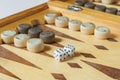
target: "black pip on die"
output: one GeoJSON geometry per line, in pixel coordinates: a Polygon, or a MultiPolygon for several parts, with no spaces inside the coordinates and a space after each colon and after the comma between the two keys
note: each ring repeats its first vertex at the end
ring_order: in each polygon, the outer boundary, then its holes
{"type": "Polygon", "coordinates": [[[75,52],[75,47],[72,45],[68,45],[64,46],[64,47],[63,51],[64,49],[65,53],[69,54],[67,55],[71,57],[74,56],[75,52]]]}
{"type": "Polygon", "coordinates": [[[55,60],[59,61],[63,61],[67,59],[69,56],[72,57],[74,56],[75,52],[75,47],[72,45],[66,45],[66,47],[65,45],[63,49],[58,49],[54,51],[54,56],[55,60]]]}
{"type": "Polygon", "coordinates": [[[62,49],[58,49],[54,51],[54,54],[55,60],[59,61],[63,61],[66,60],[67,56],[68,58],[68,54],[66,54],[66,52],[62,49]]]}

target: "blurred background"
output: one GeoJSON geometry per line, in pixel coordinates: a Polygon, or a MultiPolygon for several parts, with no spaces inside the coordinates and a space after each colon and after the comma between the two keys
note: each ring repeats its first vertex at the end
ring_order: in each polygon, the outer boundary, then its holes
{"type": "Polygon", "coordinates": [[[48,1],[49,0],[0,0],[0,11],[1,9],[0,15],[0,19],[7,17],[14,14],[25,10],[30,8],[44,3],[48,1]]]}

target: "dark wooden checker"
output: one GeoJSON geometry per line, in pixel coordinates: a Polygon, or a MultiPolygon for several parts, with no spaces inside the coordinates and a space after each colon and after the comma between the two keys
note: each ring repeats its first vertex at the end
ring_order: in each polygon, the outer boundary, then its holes
{"type": "MultiPolygon", "coordinates": [[[[107,7],[112,7],[116,8],[120,10],[120,0],[116,0],[116,3],[112,4],[104,4],[101,2],[97,2],[93,1],[93,3],[100,5],[103,5],[107,7]]],[[[67,0],[68,3],[70,3],[74,4],[75,1],[73,0],[67,0]]],[[[79,1],[81,0],[77,0],[79,1]]]]}
{"type": "MultiPolygon", "coordinates": [[[[10,29],[15,30],[18,24],[25,23],[30,23],[31,20],[36,19],[40,20],[45,25],[43,29],[48,29],[56,33],[56,42],[52,44],[45,44],[45,51],[40,53],[33,53],[26,50],[26,48],[16,48],[13,44],[1,44],[0,47],[0,80],[120,80],[120,32],[120,27],[119,29],[120,24],[119,21],[120,17],[118,17],[108,14],[113,19],[115,19],[110,24],[106,23],[112,20],[106,20],[105,24],[104,22],[103,25],[108,25],[111,29],[111,36],[109,39],[105,40],[101,40],[97,39],[92,35],[85,35],[83,34],[79,31],[73,31],[69,30],[66,28],[59,28],[54,25],[50,25],[46,24],[44,19],[44,15],[49,12],[57,12],[63,13],[61,14],[68,17],[71,19],[78,19],[83,21],[84,22],[88,20],[86,19],[80,19],[84,17],[78,16],[74,16],[82,13],[80,12],[76,12],[67,10],[67,5],[74,5],[65,2],[56,1],[50,2],[49,3],[49,9],[47,4],[42,5],[41,7],[37,8],[39,11],[35,12],[35,13],[21,19],[17,19],[17,21],[9,24],[8,23],[3,23],[5,26],[0,27],[0,32],[10,29]],[[54,60],[53,56],[53,52],[54,50],[59,48],[63,48],[63,46],[68,44],[72,44],[76,47],[75,56],[63,62],[58,62],[54,60]],[[69,12],[74,13],[72,14],[68,14],[69,12]],[[113,17],[118,18],[116,19],[113,17]],[[113,22],[115,21],[117,21],[117,22],[113,22]],[[5,25],[6,24],[8,24],[9,25],[5,25]],[[119,26],[115,26],[116,25],[117,25],[119,26]]],[[[93,21],[96,25],[101,25],[101,23],[93,21]]],[[[88,22],[92,17],[91,16],[95,16],[94,15],[89,16],[88,22]]],[[[99,18],[94,20],[100,20],[102,19],[98,17],[99,18]]],[[[101,14],[95,14],[95,15],[96,16],[101,14]]],[[[86,9],[84,9],[90,11],[92,10],[86,9]]],[[[32,12],[33,13],[34,12],[34,8],[32,12]]],[[[86,13],[85,13],[87,15],[91,15],[86,13]]],[[[1,42],[2,43],[2,40],[0,40],[1,42]]],[[[16,18],[18,18],[17,15],[16,18]]]]}

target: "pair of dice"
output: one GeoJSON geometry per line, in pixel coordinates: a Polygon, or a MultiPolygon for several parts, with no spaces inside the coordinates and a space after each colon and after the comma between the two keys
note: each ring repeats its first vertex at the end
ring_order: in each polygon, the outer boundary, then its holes
{"type": "Polygon", "coordinates": [[[72,45],[66,45],[66,47],[65,45],[63,49],[58,49],[54,51],[54,56],[55,60],[59,61],[63,61],[67,59],[69,57],[73,57],[75,53],[75,47],[72,45]]]}

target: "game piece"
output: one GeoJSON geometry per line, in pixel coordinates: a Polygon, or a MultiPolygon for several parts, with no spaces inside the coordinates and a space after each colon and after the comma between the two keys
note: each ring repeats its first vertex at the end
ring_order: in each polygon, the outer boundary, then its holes
{"type": "Polygon", "coordinates": [[[93,23],[88,22],[81,24],[81,29],[80,27],[81,33],[85,34],[90,35],[94,33],[95,25],[93,23]]]}
{"type": "Polygon", "coordinates": [[[45,31],[44,31],[40,33],[40,37],[43,41],[44,43],[48,43],[49,44],[55,42],[54,39],[55,41],[55,33],[51,31],[47,30],[45,31]]]}
{"type": "Polygon", "coordinates": [[[103,2],[101,3],[107,4],[111,4],[115,2],[115,0],[100,0],[103,2]]]}
{"type": "Polygon", "coordinates": [[[33,19],[35,20],[31,20],[31,23],[33,27],[40,25],[41,25],[40,21],[37,19],[33,19]]]}
{"type": "Polygon", "coordinates": [[[98,26],[95,30],[94,32],[94,36],[99,39],[105,39],[109,38],[110,34],[110,29],[107,27],[102,26],[98,26]]]}
{"type": "Polygon", "coordinates": [[[42,39],[36,38],[32,38],[28,40],[27,43],[27,50],[31,52],[40,52],[44,50],[44,43],[42,39]]]}
{"type": "Polygon", "coordinates": [[[116,14],[118,10],[115,8],[107,8],[106,11],[107,13],[116,14]]]}
{"type": "Polygon", "coordinates": [[[45,15],[45,19],[48,24],[54,24],[55,23],[55,19],[57,16],[57,14],[53,13],[48,13],[45,15]]]}
{"type": "Polygon", "coordinates": [[[14,42],[14,36],[16,35],[16,31],[12,30],[5,30],[7,31],[3,31],[1,34],[1,37],[4,43],[5,43],[9,44],[14,42]]]}
{"type": "Polygon", "coordinates": [[[96,5],[90,2],[89,2],[85,4],[84,7],[92,9],[94,9],[95,6],[96,5]]]}
{"type": "Polygon", "coordinates": [[[67,27],[68,25],[68,21],[70,20],[66,17],[64,16],[60,16],[56,18],[55,21],[55,25],[58,27],[67,27]]]}
{"type": "Polygon", "coordinates": [[[32,28],[31,27],[31,25],[26,23],[18,25],[17,29],[19,33],[23,34],[27,34],[28,33],[28,29],[32,28]]]}
{"type": "Polygon", "coordinates": [[[73,45],[69,45],[69,44],[63,47],[65,48],[62,50],[66,51],[64,52],[68,54],[68,56],[73,57],[75,53],[75,47],[73,45]]]}
{"type": "Polygon", "coordinates": [[[75,1],[75,5],[80,6],[84,6],[85,3],[81,1],[75,1]]]}
{"type": "Polygon", "coordinates": [[[61,57],[60,55],[60,57],[58,56],[54,58],[56,59],[55,60],[59,62],[65,61],[67,59],[65,57],[61,57]]]}
{"type": "Polygon", "coordinates": [[[63,61],[67,59],[68,55],[63,49],[58,49],[54,51],[54,56],[55,60],[59,61],[63,61]]]}
{"type": "Polygon", "coordinates": [[[120,16],[120,9],[117,13],[118,16],[120,16]]]}
{"type": "Polygon", "coordinates": [[[68,26],[69,29],[72,30],[76,31],[80,30],[80,26],[82,22],[78,20],[70,20],[68,26]]]}
{"type": "Polygon", "coordinates": [[[102,11],[104,12],[106,8],[105,6],[101,5],[96,5],[94,8],[95,10],[102,11]]]}
{"type": "Polygon", "coordinates": [[[77,0],[75,1],[75,5],[80,6],[85,6],[83,5],[89,1],[87,0],[79,0],[81,1],[77,0]]]}
{"type": "Polygon", "coordinates": [[[27,41],[30,37],[26,34],[17,34],[14,38],[14,45],[17,47],[26,47],[26,43],[27,41]]]}
{"type": "Polygon", "coordinates": [[[76,6],[68,6],[68,8],[66,9],[71,10],[76,11],[76,12],[84,10],[80,7],[76,6]]]}
{"type": "Polygon", "coordinates": [[[42,26],[35,26],[37,27],[32,27],[32,28],[28,30],[28,35],[32,38],[38,38],[40,33],[43,31],[41,27],[42,26]]]}

